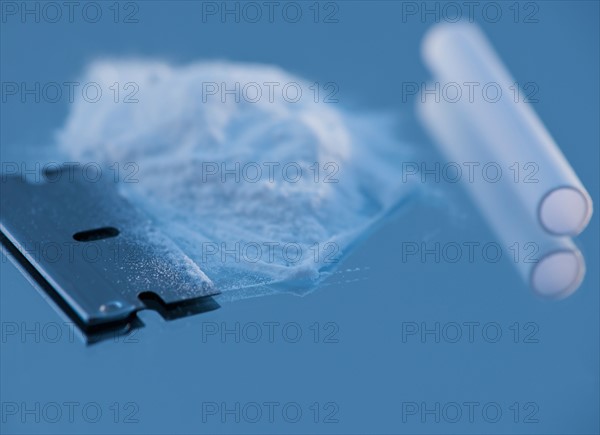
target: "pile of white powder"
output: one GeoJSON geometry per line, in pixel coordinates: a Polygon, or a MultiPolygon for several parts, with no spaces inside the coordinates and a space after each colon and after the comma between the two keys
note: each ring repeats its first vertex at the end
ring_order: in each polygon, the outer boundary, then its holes
{"type": "Polygon", "coordinates": [[[353,244],[412,195],[414,187],[402,182],[401,163],[409,157],[409,152],[394,136],[391,123],[380,115],[346,111],[331,96],[336,86],[311,83],[272,66],[221,62],[174,66],[162,61],[99,61],[90,66],[80,82],[97,84],[104,94],[97,103],[79,96],[57,138],[58,146],[73,160],[119,166],[121,192],[152,217],[162,229],[196,262],[228,299],[285,291],[305,294],[338,265],[353,244]]]}

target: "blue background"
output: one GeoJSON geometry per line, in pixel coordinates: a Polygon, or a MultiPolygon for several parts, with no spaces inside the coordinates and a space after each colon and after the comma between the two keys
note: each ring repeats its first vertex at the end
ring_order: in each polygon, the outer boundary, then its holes
{"type": "MultiPolygon", "coordinates": [[[[494,236],[458,186],[442,186],[449,207],[418,203],[383,227],[357,249],[319,291],[302,298],[284,295],[228,303],[215,312],[166,323],[152,311],[140,314],[147,326],[132,336],[87,347],[78,338],[70,339],[66,325],[58,342],[29,335],[3,337],[1,345],[1,401],[34,404],[73,402],[101,404],[103,416],[99,423],[87,423],[78,412],[72,424],[64,416],[56,424],[4,415],[1,433],[157,433],[397,433],[584,434],[599,433],[599,229],[597,212],[577,242],[589,266],[584,284],[572,297],[560,302],[541,301],[530,292],[507,257],[496,263],[401,262],[399,247],[403,241],[494,241],[494,236]],[[488,343],[477,328],[474,342],[402,338],[403,322],[434,323],[497,322],[504,333],[498,343],[488,343]],[[298,423],[287,423],[278,411],[273,424],[264,416],[258,423],[208,416],[203,422],[202,403],[226,402],[229,407],[250,402],[299,403],[304,415],[298,423]],[[201,334],[212,326],[233,328],[238,321],[241,327],[256,322],[298,323],[303,335],[299,343],[288,343],[278,327],[272,344],[265,336],[257,343],[201,334]],[[402,415],[404,402],[441,403],[479,402],[473,423],[464,416],[456,423],[402,415]],[[136,423],[112,422],[111,403],[137,403],[136,423]],[[483,404],[497,402],[504,413],[497,423],[488,422],[480,415],[483,404]],[[524,405],[535,402],[537,423],[524,423],[524,405]],[[537,325],[536,343],[523,342],[527,322],[537,325]],[[336,403],[335,423],[323,423],[329,402],[336,403]],[[517,424],[509,407],[516,401],[522,409],[517,424]],[[316,424],[310,405],[317,401],[322,411],[316,424]],[[516,344],[510,326],[517,321],[521,332],[516,344]],[[327,343],[323,334],[331,332],[334,323],[336,343],[327,343]],[[313,324],[317,321],[321,334],[315,344],[313,324]]],[[[339,2],[338,24],[315,23],[308,17],[293,25],[278,18],[275,23],[202,22],[201,2],[139,1],[138,24],[114,23],[108,17],[95,24],[83,22],[38,23],[9,19],[1,24],[1,81],[43,82],[76,80],[89,61],[100,56],[152,56],[182,64],[201,59],[222,59],[275,64],[314,81],[338,83],[340,103],[353,107],[392,110],[399,118],[398,136],[429,157],[437,154],[414,118],[412,100],[403,104],[401,83],[428,79],[419,55],[419,42],[435,17],[402,19],[401,2],[339,2]]],[[[540,90],[536,109],[595,201],[599,205],[599,2],[538,2],[537,23],[514,22],[509,2],[500,2],[504,15],[497,23],[475,16],[519,82],[536,81],[540,90]]],[[[0,134],[2,161],[40,154],[68,113],[69,103],[22,103],[14,98],[2,103],[0,134]]],[[[65,322],[4,256],[0,268],[2,326],[16,323],[20,330],[65,322]]],[[[306,14],[310,3],[302,3],[306,14]]]]}

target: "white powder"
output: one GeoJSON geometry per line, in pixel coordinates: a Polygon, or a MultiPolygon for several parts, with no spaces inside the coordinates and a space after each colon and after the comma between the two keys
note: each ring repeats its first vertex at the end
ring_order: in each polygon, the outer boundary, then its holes
{"type": "Polygon", "coordinates": [[[75,102],[64,127],[57,134],[58,145],[72,158],[84,162],[119,163],[122,193],[156,220],[159,226],[196,262],[228,299],[261,295],[278,291],[289,291],[303,295],[340,263],[332,263],[347,254],[351,246],[413,193],[414,188],[401,181],[401,162],[409,158],[409,151],[394,138],[390,122],[380,115],[344,111],[339,104],[322,102],[327,93],[322,92],[317,103],[311,83],[271,66],[222,62],[194,64],[180,67],[157,61],[103,61],[92,64],[81,82],[96,82],[102,90],[120,87],[119,102],[115,102],[113,92],[94,104],[81,98],[75,102]],[[125,177],[131,170],[123,171],[127,162],[135,162],[140,171],[132,177],[140,183],[128,183],[125,177]],[[239,103],[232,94],[221,95],[220,89],[235,90],[238,83],[239,103]],[[137,103],[123,103],[124,98],[136,90],[137,103]],[[235,169],[238,162],[240,170],[223,178],[223,169],[235,169]],[[292,102],[298,88],[303,92],[298,102],[292,102]],[[287,97],[281,91],[289,83],[287,97]],[[256,88],[263,92],[257,101],[256,88]],[[212,175],[206,171],[216,169],[219,173],[212,175]]]}

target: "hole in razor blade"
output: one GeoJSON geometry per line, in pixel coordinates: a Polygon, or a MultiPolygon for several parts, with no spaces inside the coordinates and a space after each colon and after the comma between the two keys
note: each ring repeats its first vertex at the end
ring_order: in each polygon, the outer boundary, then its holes
{"type": "Polygon", "coordinates": [[[120,234],[119,230],[113,227],[104,227],[80,232],[74,234],[73,237],[76,241],[83,242],[88,242],[95,241],[118,236],[120,234]]]}

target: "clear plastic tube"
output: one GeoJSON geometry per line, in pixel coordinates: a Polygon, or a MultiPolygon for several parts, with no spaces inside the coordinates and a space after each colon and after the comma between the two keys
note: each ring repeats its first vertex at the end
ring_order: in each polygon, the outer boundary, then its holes
{"type": "Polygon", "coordinates": [[[576,174],[532,108],[482,32],[476,25],[466,23],[438,24],[425,37],[422,49],[422,54],[436,81],[445,85],[452,83],[470,92],[451,104],[454,111],[461,111],[467,118],[470,129],[478,133],[478,143],[471,143],[473,154],[484,148],[490,159],[505,168],[515,163],[533,165],[536,172],[530,183],[514,183],[510,187],[531,218],[537,221],[545,231],[557,235],[577,235],[587,226],[592,214],[592,200],[576,174]]]}
{"type": "MultiPolygon", "coordinates": [[[[513,180],[505,177],[495,182],[490,182],[480,178],[464,183],[472,198],[506,250],[516,251],[518,255],[513,258],[514,262],[522,277],[535,292],[545,297],[554,298],[564,298],[576,290],[582,281],[585,274],[584,258],[569,237],[549,234],[529,215],[529,211],[515,200],[513,189],[513,180]]],[[[446,158],[459,162],[490,161],[493,155],[488,148],[478,146],[483,139],[478,129],[472,129],[469,117],[451,104],[443,101],[418,101],[417,112],[421,121],[436,141],[446,158]]]]}

